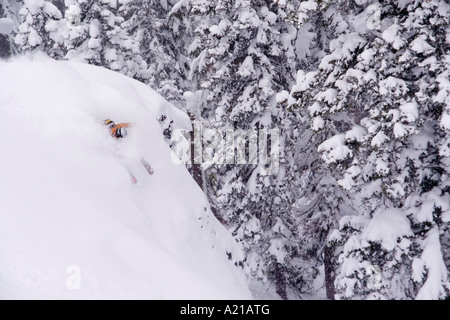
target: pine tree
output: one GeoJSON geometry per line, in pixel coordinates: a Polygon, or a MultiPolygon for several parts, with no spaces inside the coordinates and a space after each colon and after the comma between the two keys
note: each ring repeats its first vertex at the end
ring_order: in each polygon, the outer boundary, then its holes
{"type": "MultiPolygon", "coordinates": [[[[440,121],[440,127],[444,133],[440,141],[438,150],[441,161],[441,168],[444,168],[439,187],[443,194],[448,196],[450,193],[450,174],[449,170],[450,166],[450,80],[450,58],[449,51],[450,41],[448,39],[445,47],[446,49],[445,53],[440,62],[440,69],[437,73],[436,80],[438,84],[438,89],[436,93],[433,97],[433,101],[443,108],[440,121]]],[[[450,270],[450,215],[448,205],[446,207],[444,202],[442,203],[438,217],[439,227],[444,263],[447,270],[450,270]]],[[[446,39],[450,38],[450,30],[448,27],[446,39]]],[[[450,291],[450,286],[447,284],[447,297],[450,291]]],[[[446,201],[447,205],[450,201],[446,201]]]]}
{"type": "Polygon", "coordinates": [[[132,36],[138,42],[140,53],[149,68],[145,71],[146,78],[144,81],[154,88],[169,101],[180,107],[182,103],[182,95],[185,90],[190,89],[187,79],[189,64],[189,60],[186,55],[186,47],[189,42],[190,37],[189,22],[188,18],[176,10],[172,10],[178,1],[174,0],[130,0],[125,3],[122,9],[125,15],[126,19],[125,27],[128,35],[132,36]]]}
{"type": "MultiPolygon", "coordinates": [[[[304,279],[305,286],[312,290],[312,282],[323,266],[325,273],[326,294],[329,299],[334,299],[334,283],[333,270],[334,258],[333,249],[328,246],[327,239],[332,229],[336,227],[336,223],[346,203],[346,197],[345,192],[340,191],[337,183],[332,174],[330,169],[323,165],[320,158],[320,154],[317,150],[320,138],[312,129],[308,120],[308,113],[303,106],[311,98],[297,90],[300,88],[294,86],[286,110],[286,116],[283,125],[287,130],[285,146],[285,152],[289,164],[286,170],[288,185],[294,201],[291,207],[291,215],[295,218],[298,231],[297,238],[299,242],[298,251],[298,257],[306,268],[297,270],[306,275],[309,270],[316,270],[304,279]]],[[[304,74],[299,73],[299,78],[304,74]]]]}
{"type": "MultiPolygon", "coordinates": [[[[281,121],[275,102],[275,92],[288,88],[293,79],[293,71],[295,67],[293,44],[297,31],[287,17],[294,11],[296,2],[252,1],[199,1],[193,0],[186,7],[189,13],[195,15],[197,23],[194,40],[189,50],[192,56],[191,77],[202,91],[203,102],[198,116],[206,128],[219,130],[229,142],[235,135],[250,140],[250,145],[261,139],[261,132],[266,129],[277,128],[281,121]]],[[[291,199],[284,180],[282,164],[277,174],[264,175],[265,167],[260,163],[252,162],[252,151],[247,149],[242,154],[248,157],[243,165],[232,161],[227,164],[206,163],[203,167],[206,181],[206,191],[215,207],[219,218],[229,225],[236,238],[246,250],[246,259],[244,263],[249,273],[256,279],[274,281],[277,293],[283,298],[287,298],[290,287],[297,293],[301,282],[293,260],[297,251],[295,224],[290,215],[291,199]]],[[[271,141],[277,139],[274,133],[271,141]]]]}
{"type": "Polygon", "coordinates": [[[123,2],[115,0],[98,2],[98,1],[70,0],[66,1],[67,8],[65,14],[69,23],[67,32],[65,34],[65,45],[68,51],[67,55],[67,59],[76,59],[92,64],[102,66],[107,68],[138,79],[143,79],[147,67],[140,54],[138,39],[134,38],[127,32],[128,24],[124,16],[127,13],[121,12],[124,7],[123,2]]]}
{"type": "Polygon", "coordinates": [[[417,299],[441,299],[450,297],[449,244],[450,198],[449,175],[449,149],[450,145],[449,132],[450,73],[450,37],[450,6],[442,1],[433,1],[423,4],[409,15],[408,25],[417,24],[423,25],[412,45],[412,50],[419,54],[419,58],[423,67],[428,69],[428,74],[421,79],[418,97],[426,107],[425,114],[427,118],[427,132],[433,135],[433,144],[429,143],[427,153],[421,155],[421,159],[430,170],[423,180],[420,186],[422,193],[420,199],[412,198],[409,204],[413,213],[413,225],[421,250],[420,256],[415,260],[413,270],[420,287],[417,295],[417,299]],[[423,50],[423,39],[430,45],[428,55],[423,50]]]}
{"type": "Polygon", "coordinates": [[[49,1],[41,0],[37,1],[25,0],[22,7],[19,12],[21,21],[15,38],[15,42],[18,52],[42,51],[54,58],[62,58],[65,53],[61,45],[62,41],[62,30],[64,27],[64,22],[62,18],[62,14],[55,5],[49,1]]]}
{"type": "Polygon", "coordinates": [[[298,84],[302,95],[313,98],[298,104],[308,114],[310,125],[319,140],[318,149],[323,163],[333,169],[332,176],[351,197],[353,204],[359,208],[357,216],[342,217],[337,233],[333,232],[329,238],[331,246],[342,245],[336,282],[337,295],[341,298],[414,298],[420,285],[413,277],[413,264],[424,250],[422,238],[411,230],[409,225],[414,223],[415,217],[407,215],[411,197],[423,195],[439,184],[441,170],[435,155],[436,146],[435,135],[429,134],[435,127],[440,115],[432,110],[436,106],[428,103],[429,85],[433,86],[435,75],[428,72],[427,64],[432,63],[435,52],[445,42],[442,29],[447,25],[443,2],[435,1],[424,3],[399,4],[393,1],[384,1],[382,32],[378,32],[360,23],[367,20],[367,8],[352,1],[340,1],[329,4],[343,20],[339,21],[336,39],[330,42],[330,51],[321,61],[318,70],[302,76],[298,84]],[[383,224],[389,222],[397,227],[382,232],[383,224]],[[375,285],[367,285],[381,273],[382,277],[375,285]],[[433,27],[423,28],[427,24],[433,27]]]}
{"type": "Polygon", "coordinates": [[[302,48],[304,52],[300,63],[301,69],[297,75],[296,83],[289,92],[281,92],[277,97],[284,114],[282,123],[285,133],[285,143],[284,147],[288,164],[286,170],[287,179],[291,196],[295,200],[292,206],[292,216],[295,218],[298,230],[299,248],[299,258],[304,266],[303,270],[298,270],[306,275],[308,270],[316,270],[305,279],[308,287],[312,289],[312,281],[317,277],[319,272],[323,272],[325,293],[328,299],[334,299],[335,293],[334,285],[336,257],[335,248],[328,240],[341,217],[353,211],[351,199],[345,190],[341,190],[334,174],[335,166],[325,166],[318,150],[322,142],[330,136],[330,132],[326,130],[320,131],[317,127],[319,123],[312,121],[310,107],[316,104],[316,96],[320,89],[320,77],[317,71],[305,72],[317,68],[317,62],[318,58],[327,54],[327,46],[333,38],[339,28],[343,28],[344,21],[341,12],[333,3],[311,1],[301,2],[297,19],[299,23],[299,36],[307,38],[306,47],[302,48]]]}

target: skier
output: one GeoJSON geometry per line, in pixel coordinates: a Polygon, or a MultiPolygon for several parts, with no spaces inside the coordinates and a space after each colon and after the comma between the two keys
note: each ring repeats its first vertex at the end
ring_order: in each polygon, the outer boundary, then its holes
{"type": "MultiPolygon", "coordinates": [[[[109,119],[104,120],[104,124],[108,126],[112,137],[117,138],[115,139],[124,138],[127,136],[127,132],[126,128],[127,128],[131,127],[131,123],[121,123],[117,124],[113,121],[109,119]]],[[[144,168],[145,168],[149,175],[152,175],[154,172],[153,168],[148,163],[144,158],[141,158],[140,161],[144,168]]],[[[136,177],[132,174],[130,170],[127,169],[129,172],[132,183],[136,185],[137,181],[136,177]]]]}
{"type": "Polygon", "coordinates": [[[127,136],[127,132],[126,128],[128,128],[132,125],[129,123],[123,123],[115,124],[115,122],[109,119],[108,119],[104,121],[105,125],[109,126],[110,132],[113,137],[117,139],[119,138],[123,138],[127,136]]]}

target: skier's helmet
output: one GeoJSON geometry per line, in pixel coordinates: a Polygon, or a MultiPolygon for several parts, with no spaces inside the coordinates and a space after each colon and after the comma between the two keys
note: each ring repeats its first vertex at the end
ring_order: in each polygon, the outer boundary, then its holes
{"type": "Polygon", "coordinates": [[[123,138],[127,136],[127,131],[126,129],[122,127],[123,128],[118,128],[117,133],[116,131],[116,136],[119,138],[123,138]]]}

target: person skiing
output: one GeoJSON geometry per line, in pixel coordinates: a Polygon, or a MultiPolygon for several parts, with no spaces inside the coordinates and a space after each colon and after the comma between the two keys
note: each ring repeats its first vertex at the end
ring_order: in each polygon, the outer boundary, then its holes
{"type": "MultiPolygon", "coordinates": [[[[108,126],[110,131],[111,136],[117,139],[121,138],[125,138],[127,136],[127,132],[126,128],[127,128],[131,127],[131,123],[121,123],[117,124],[113,121],[109,119],[104,120],[104,124],[108,126]]],[[[154,171],[153,169],[144,158],[141,158],[140,161],[143,167],[145,168],[149,175],[153,175],[154,171]]],[[[137,179],[129,169],[127,169],[130,175],[131,180],[133,184],[137,184],[137,179]]]]}
{"type": "Polygon", "coordinates": [[[117,124],[113,121],[109,119],[108,119],[104,121],[105,125],[107,125],[109,127],[111,135],[112,136],[117,139],[121,138],[125,138],[127,136],[127,132],[126,128],[128,128],[132,125],[129,123],[121,123],[117,124]]]}

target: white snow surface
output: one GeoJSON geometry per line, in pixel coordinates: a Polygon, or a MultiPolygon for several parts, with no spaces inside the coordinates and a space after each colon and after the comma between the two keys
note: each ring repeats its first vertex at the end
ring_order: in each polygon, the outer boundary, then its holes
{"type": "Polygon", "coordinates": [[[0,62],[0,232],[0,299],[251,299],[245,277],[227,256],[228,251],[234,259],[241,254],[231,236],[211,214],[207,201],[183,165],[177,165],[171,161],[171,151],[164,140],[157,117],[163,113],[174,119],[176,128],[189,125],[187,116],[173,107],[150,88],[134,80],[108,70],[80,63],[58,62],[42,57],[24,57],[8,62],[0,62]],[[115,142],[102,122],[107,118],[120,122],[132,122],[127,138],[115,142]],[[150,177],[139,163],[141,155],[153,166],[155,173],[150,177]],[[139,184],[133,186],[125,166],[138,178],[139,184]]]}

